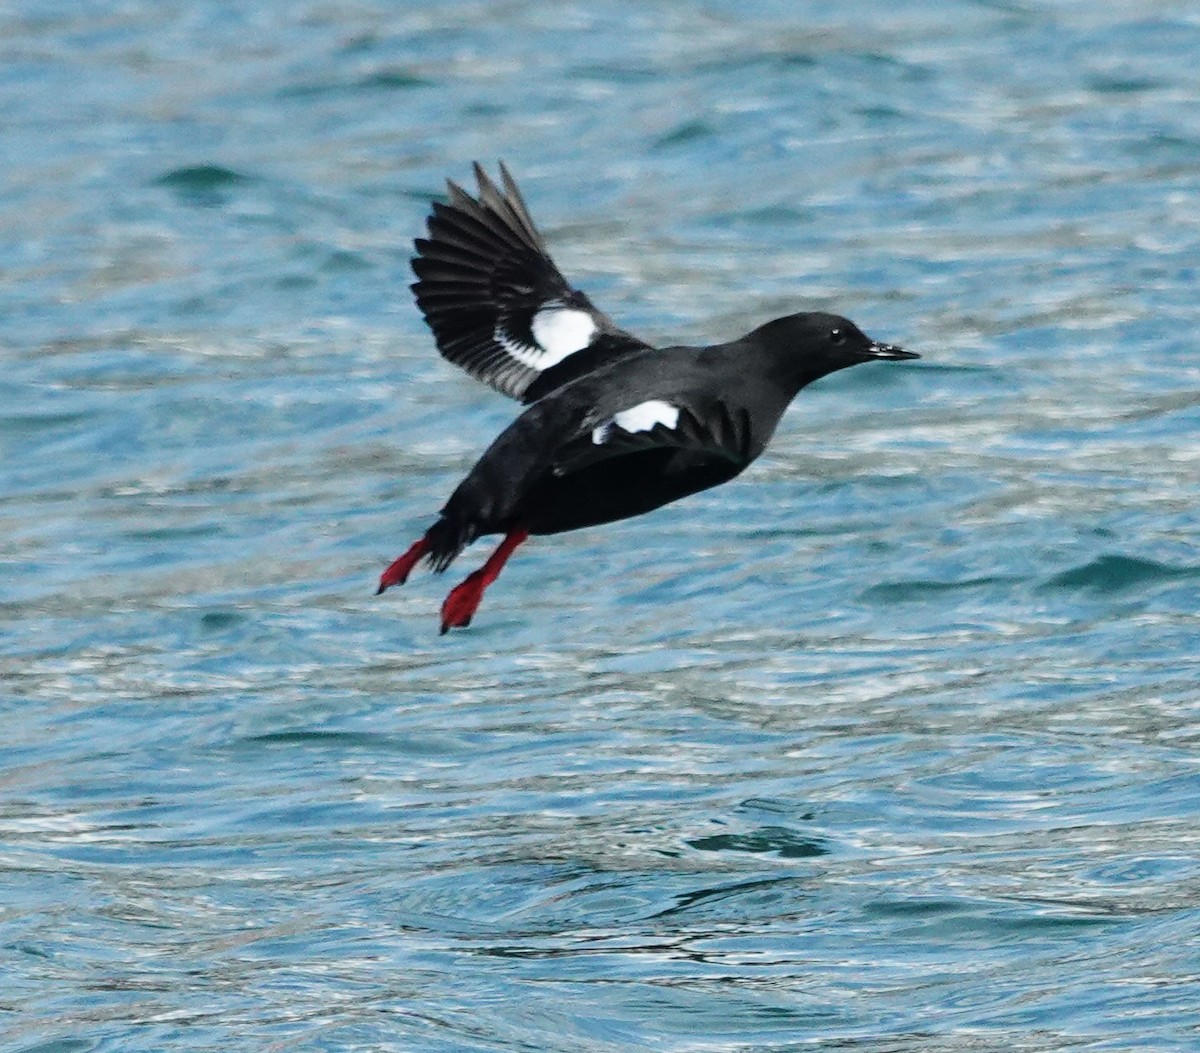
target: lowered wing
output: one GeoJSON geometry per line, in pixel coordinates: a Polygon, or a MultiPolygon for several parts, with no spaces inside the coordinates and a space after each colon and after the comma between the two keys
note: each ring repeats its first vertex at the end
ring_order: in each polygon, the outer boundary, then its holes
{"type": "Polygon", "coordinates": [[[682,456],[679,463],[693,463],[697,457],[714,462],[727,462],[740,470],[757,457],[763,447],[753,433],[749,412],[744,409],[731,409],[719,400],[710,400],[704,405],[686,405],[680,400],[652,399],[631,406],[598,421],[593,421],[572,440],[562,446],[554,460],[552,471],[559,476],[567,475],[612,458],[653,450],[677,450],[682,456]]]}

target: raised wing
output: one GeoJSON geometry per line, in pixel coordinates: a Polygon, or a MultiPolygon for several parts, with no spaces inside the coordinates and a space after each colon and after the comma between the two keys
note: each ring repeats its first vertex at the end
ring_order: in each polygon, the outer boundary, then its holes
{"type": "Polygon", "coordinates": [[[694,463],[697,457],[743,468],[761,453],[764,443],[755,436],[748,410],[732,410],[722,402],[714,400],[702,407],[690,407],[663,399],[651,399],[629,407],[597,422],[593,422],[570,442],[561,447],[552,469],[557,476],[567,475],[607,459],[655,449],[675,449],[685,455],[680,463],[694,463]]]}
{"type": "Polygon", "coordinates": [[[501,190],[476,163],[477,199],[449,181],[449,203],[434,203],[428,222],[428,238],[416,239],[412,267],[418,279],[411,287],[443,357],[505,394],[528,403],[624,355],[647,348],[647,344],[618,328],[580,292],[570,287],[553,262],[512,177],[501,162],[501,190]]]}

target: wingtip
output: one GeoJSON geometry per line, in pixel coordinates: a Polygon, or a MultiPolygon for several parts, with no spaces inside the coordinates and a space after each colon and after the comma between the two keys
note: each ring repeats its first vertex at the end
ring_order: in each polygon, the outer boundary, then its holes
{"type": "Polygon", "coordinates": [[[447,197],[450,206],[461,211],[474,215],[479,207],[478,201],[462,188],[462,186],[450,179],[446,179],[447,197]]]}
{"type": "Polygon", "coordinates": [[[479,161],[474,161],[472,164],[474,174],[480,194],[483,195],[495,189],[494,184],[484,168],[479,161]]]}
{"type": "Polygon", "coordinates": [[[540,244],[540,237],[533,222],[522,194],[513,176],[503,160],[498,160],[498,166],[503,190],[506,197],[511,204],[532,238],[540,244]]]}

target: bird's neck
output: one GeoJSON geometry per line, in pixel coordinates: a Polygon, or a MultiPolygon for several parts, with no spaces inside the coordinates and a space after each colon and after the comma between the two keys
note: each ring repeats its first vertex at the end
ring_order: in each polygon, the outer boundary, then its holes
{"type": "Polygon", "coordinates": [[[758,344],[749,351],[749,356],[755,361],[746,363],[747,368],[756,368],[760,376],[767,379],[781,391],[789,403],[802,388],[826,375],[830,370],[824,362],[817,362],[797,355],[790,350],[782,351],[777,347],[766,347],[758,344]]]}

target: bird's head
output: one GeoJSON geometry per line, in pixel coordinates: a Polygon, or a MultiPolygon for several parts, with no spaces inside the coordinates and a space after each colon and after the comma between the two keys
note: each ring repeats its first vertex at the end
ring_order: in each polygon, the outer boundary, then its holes
{"type": "Polygon", "coordinates": [[[919,355],[891,344],[882,343],[868,338],[852,321],[840,316],[817,312],[790,315],[764,324],[750,334],[757,344],[767,351],[776,366],[782,369],[802,386],[830,373],[856,364],[873,361],[918,359],[919,355]]]}

